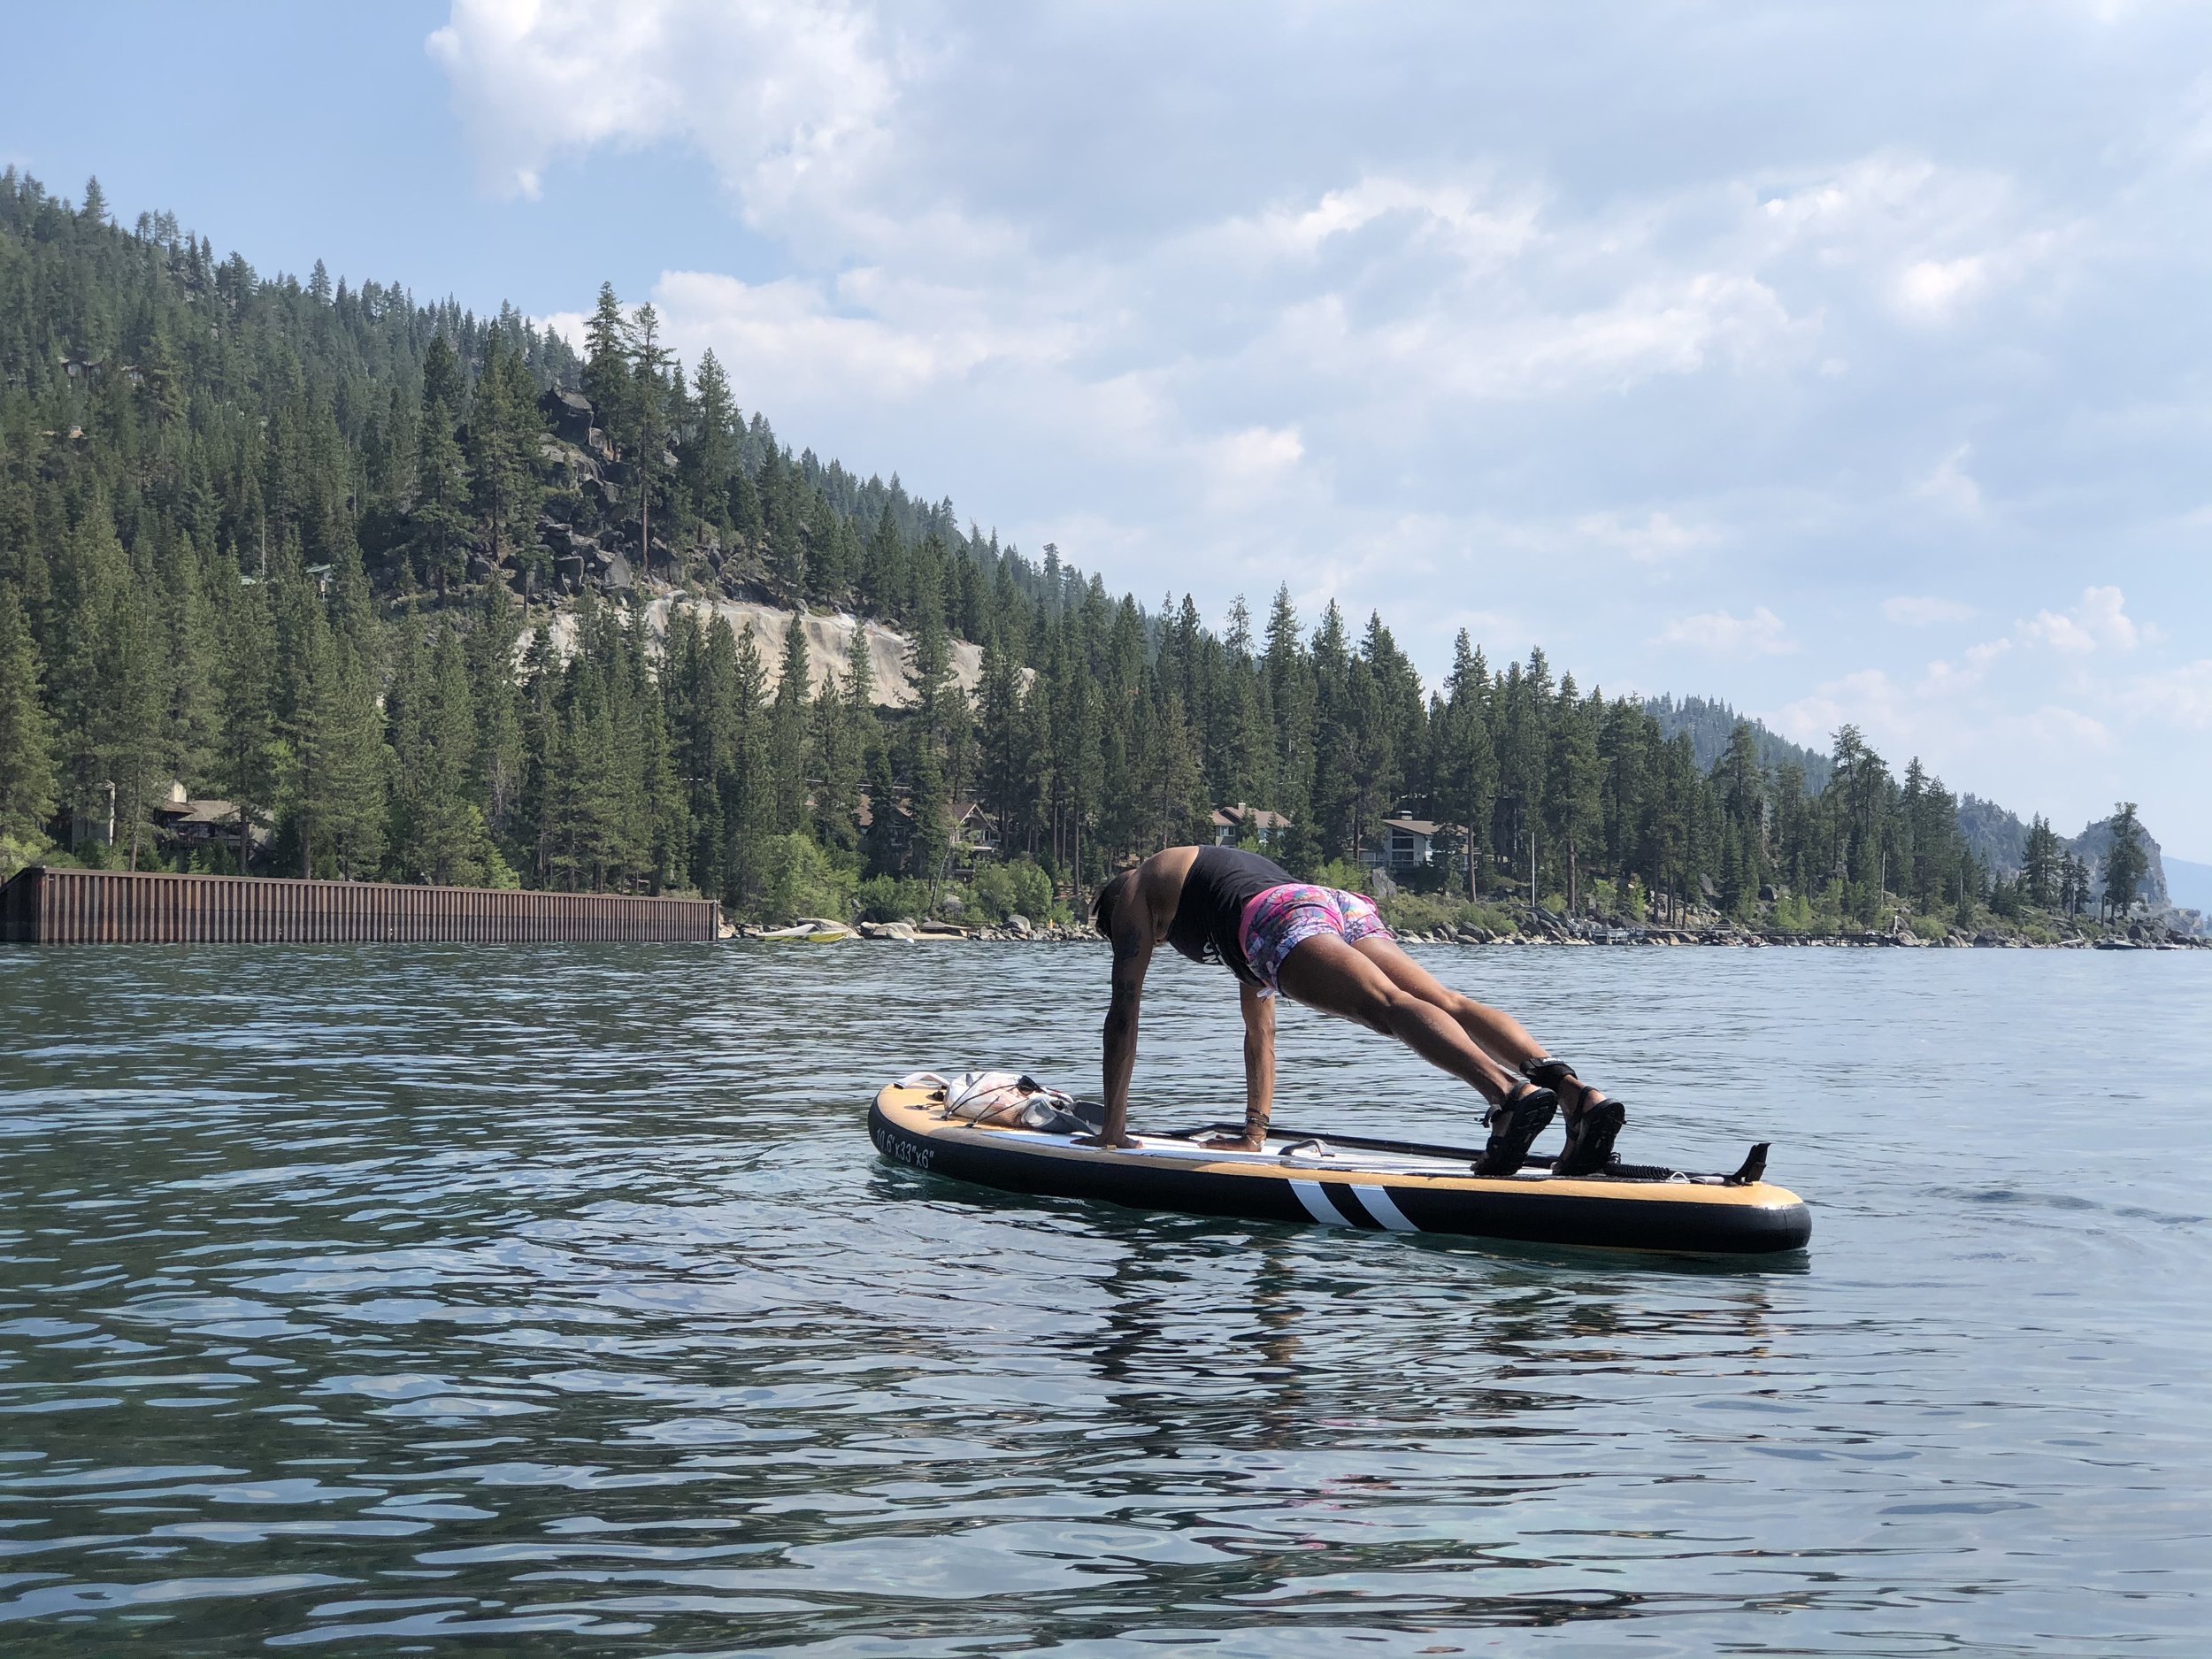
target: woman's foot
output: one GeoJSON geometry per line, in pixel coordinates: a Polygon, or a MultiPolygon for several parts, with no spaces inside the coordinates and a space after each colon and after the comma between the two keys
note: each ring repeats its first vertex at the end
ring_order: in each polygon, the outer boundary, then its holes
{"type": "Polygon", "coordinates": [[[1225,1133],[1202,1138],[1199,1143],[1206,1149],[1225,1151],[1261,1152],[1264,1149],[1264,1133],[1256,1134],[1248,1133],[1233,1137],[1225,1133]]]}
{"type": "Polygon", "coordinates": [[[1624,1123],[1625,1107],[1579,1079],[1571,1064],[1549,1056],[1525,1061],[1521,1070],[1535,1083],[1559,1091],[1564,1106],[1567,1143],[1553,1164],[1555,1176],[1586,1175],[1601,1171],[1612,1161],[1614,1144],[1624,1123]]]}
{"type": "Polygon", "coordinates": [[[1613,1161],[1615,1142],[1624,1123],[1625,1109],[1619,1102],[1596,1095],[1596,1091],[1586,1091],[1583,1103],[1568,1117],[1566,1145],[1554,1163],[1553,1174],[1562,1177],[1583,1176],[1602,1172],[1613,1161]]]}
{"type": "Polygon", "coordinates": [[[1558,1109],[1558,1095],[1551,1088],[1524,1082],[1505,1101],[1492,1106],[1486,1118],[1491,1128],[1489,1140],[1473,1171],[1479,1177],[1502,1177],[1516,1174],[1525,1161],[1530,1146],[1549,1124],[1558,1109]]]}

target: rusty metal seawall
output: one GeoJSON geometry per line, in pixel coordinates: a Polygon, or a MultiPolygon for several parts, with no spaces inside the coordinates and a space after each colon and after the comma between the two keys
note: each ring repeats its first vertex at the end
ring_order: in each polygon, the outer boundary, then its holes
{"type": "Polygon", "coordinates": [[[280,879],[83,871],[30,866],[0,888],[0,941],[34,943],[347,942],[712,941],[718,937],[720,908],[711,901],[280,879]]]}

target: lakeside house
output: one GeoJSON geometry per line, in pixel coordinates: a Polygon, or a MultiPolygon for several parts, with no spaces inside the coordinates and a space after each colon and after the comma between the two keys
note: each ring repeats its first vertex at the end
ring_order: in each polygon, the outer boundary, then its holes
{"type": "MultiPolygon", "coordinates": [[[[177,781],[170,786],[166,797],[152,810],[157,841],[166,852],[191,851],[213,843],[234,849],[238,825],[237,803],[220,798],[189,799],[184,786],[177,781]]],[[[273,838],[273,830],[254,813],[249,826],[249,844],[257,851],[266,849],[273,838]]]]}
{"type": "Polygon", "coordinates": [[[1426,866],[1437,861],[1440,853],[1435,844],[1442,826],[1433,821],[1402,816],[1385,819],[1381,841],[1361,853],[1362,862],[1370,867],[1404,872],[1426,866]]]}
{"type": "Polygon", "coordinates": [[[1239,803],[1233,806],[1214,809],[1210,818],[1214,844],[1229,845],[1245,839],[1244,833],[1248,831],[1250,840],[1262,849],[1271,846],[1292,827],[1291,820],[1282,814],[1239,803]]]}
{"type": "Polygon", "coordinates": [[[955,856],[972,864],[976,860],[997,857],[1002,849],[996,822],[977,803],[972,801],[955,803],[955,824],[952,837],[955,856]]]}
{"type": "MultiPolygon", "coordinates": [[[[192,798],[182,782],[172,780],[159,799],[146,808],[150,833],[140,841],[140,856],[149,867],[162,862],[188,863],[194,852],[216,846],[234,860],[238,832],[239,810],[236,803],[218,797],[192,798]]],[[[119,812],[127,806],[111,781],[83,805],[63,810],[46,826],[56,843],[73,851],[88,847],[115,848],[132,839],[119,812]]],[[[275,836],[266,814],[256,810],[248,815],[249,858],[266,853],[275,836]]]]}

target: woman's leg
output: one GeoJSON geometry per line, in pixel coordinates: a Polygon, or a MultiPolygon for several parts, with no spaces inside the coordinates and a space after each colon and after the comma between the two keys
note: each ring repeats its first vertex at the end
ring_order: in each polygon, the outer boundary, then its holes
{"type": "Polygon", "coordinates": [[[1333,933],[1319,933],[1301,941],[1283,959],[1278,974],[1281,992],[1302,1003],[1398,1039],[1430,1063],[1465,1081],[1494,1103],[1509,1096],[1522,1080],[1476,1041],[1449,1010],[1399,982],[1364,949],[1351,946],[1333,933]]]}
{"type": "MultiPolygon", "coordinates": [[[[1442,1010],[1460,1025],[1468,1036],[1516,1076],[1526,1062],[1548,1057],[1548,1050],[1513,1018],[1444,985],[1386,935],[1377,933],[1360,940],[1352,949],[1377,965],[1394,986],[1442,1010]]],[[[1563,1101],[1571,1118],[1605,1097],[1601,1092],[1575,1079],[1567,1079],[1562,1090],[1563,1101]]]]}

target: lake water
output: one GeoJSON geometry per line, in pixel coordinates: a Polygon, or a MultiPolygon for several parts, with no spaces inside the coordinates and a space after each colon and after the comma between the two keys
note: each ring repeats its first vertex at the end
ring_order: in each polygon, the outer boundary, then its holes
{"type": "MultiPolygon", "coordinates": [[[[1810,1253],[1762,1270],[1018,1202],[882,1165],[864,1133],[865,1099],[887,1073],[998,1061],[1092,1091],[1106,962],[1095,948],[843,946],[31,949],[0,953],[0,1646],[14,1659],[111,1651],[861,1655],[2202,1655],[2212,1637],[2212,953],[1429,949],[1440,972],[1514,1010],[1632,1102],[1629,1156],[1731,1168],[1755,1137],[1816,1213],[1810,1253]]],[[[1279,1124],[1474,1136],[1470,1100],[1380,1038],[1288,1011],[1279,1124]]],[[[1170,962],[1155,975],[1138,1079],[1141,1127],[1236,1112],[1238,1026],[1227,978],[1170,962]]]]}

